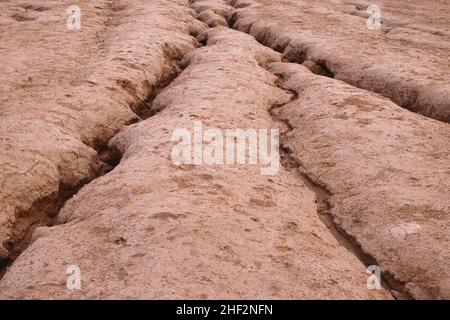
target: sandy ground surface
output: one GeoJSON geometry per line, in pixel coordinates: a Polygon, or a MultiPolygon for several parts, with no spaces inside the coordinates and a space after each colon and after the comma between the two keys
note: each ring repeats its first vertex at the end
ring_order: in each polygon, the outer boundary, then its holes
{"type": "Polygon", "coordinates": [[[367,30],[368,3],[361,1],[308,1],[222,0],[78,1],[82,14],[82,30],[70,31],[66,29],[67,7],[73,3],[62,1],[43,1],[41,5],[11,0],[0,2],[0,57],[2,61],[0,109],[1,179],[0,210],[0,259],[3,263],[0,282],[0,298],[139,299],[205,298],[244,299],[446,299],[450,298],[450,218],[450,140],[449,19],[447,1],[418,2],[379,1],[383,22],[380,30],[367,30]],[[200,123],[203,131],[224,133],[230,129],[279,129],[281,162],[274,175],[261,174],[268,166],[260,164],[175,163],[173,133],[185,128],[192,133],[200,123]],[[368,265],[379,265],[385,282],[379,290],[367,288],[368,265]],[[81,271],[81,290],[67,289],[67,268],[74,265],[81,271]]]}

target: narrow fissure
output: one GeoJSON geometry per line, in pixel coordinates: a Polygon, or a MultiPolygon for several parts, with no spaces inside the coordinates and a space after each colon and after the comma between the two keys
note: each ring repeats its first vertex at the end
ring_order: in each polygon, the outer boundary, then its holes
{"type": "MultiPolygon", "coordinates": [[[[308,68],[314,74],[331,78],[335,78],[335,72],[331,66],[330,61],[323,59],[313,59],[309,57],[307,52],[295,50],[287,50],[290,41],[283,42],[280,44],[271,44],[267,43],[267,39],[262,39],[250,33],[252,22],[247,30],[240,31],[235,25],[238,19],[236,11],[227,18],[228,26],[233,29],[251,35],[259,43],[273,50],[282,54],[283,61],[293,63],[300,64],[308,68]]],[[[443,119],[422,113],[421,110],[426,110],[430,108],[422,107],[418,102],[418,95],[417,90],[409,90],[408,97],[407,99],[402,99],[403,94],[388,94],[381,91],[382,90],[376,91],[373,88],[356,83],[350,83],[345,79],[339,78],[339,80],[348,84],[356,88],[362,89],[382,96],[402,108],[414,113],[420,114],[428,118],[441,122],[448,123],[447,119],[443,119]]],[[[235,1],[229,1],[230,5],[235,9],[241,8],[234,5],[235,1]]]]}
{"type": "Polygon", "coordinates": [[[45,226],[53,226],[55,222],[56,217],[66,201],[70,199],[83,186],[90,181],[81,181],[78,185],[74,186],[67,185],[60,183],[58,192],[57,192],[39,200],[34,203],[29,210],[25,211],[16,212],[15,219],[12,229],[12,235],[4,244],[9,253],[8,257],[0,262],[0,279],[2,278],[7,269],[14,261],[29,245],[31,243],[33,231],[38,227],[45,226]]]}
{"type": "MultiPolygon", "coordinates": [[[[333,208],[332,199],[333,195],[326,187],[310,177],[299,162],[294,157],[291,150],[286,145],[286,135],[294,129],[288,120],[280,119],[276,114],[275,110],[283,107],[284,105],[274,105],[269,111],[273,119],[277,122],[283,124],[286,130],[280,132],[280,157],[281,163],[289,172],[295,172],[299,178],[309,189],[316,194],[317,212],[319,218],[338,242],[355,256],[367,267],[371,265],[378,265],[376,259],[364,251],[356,239],[335,223],[331,213],[333,208]]],[[[411,300],[412,298],[407,292],[404,287],[405,284],[397,280],[390,273],[382,273],[382,285],[395,299],[402,300],[411,300]]],[[[298,99],[298,93],[289,91],[293,95],[289,103],[298,99]]]]}
{"type": "MultiPolygon", "coordinates": [[[[338,242],[349,251],[367,267],[371,265],[378,265],[376,259],[364,251],[356,239],[335,223],[332,214],[332,198],[333,194],[323,185],[308,175],[300,163],[294,157],[291,150],[285,144],[287,134],[294,129],[288,120],[280,119],[276,114],[275,110],[281,108],[285,105],[298,99],[298,95],[296,91],[283,89],[280,84],[281,78],[277,74],[278,80],[275,84],[279,88],[289,92],[291,99],[289,103],[272,105],[269,112],[273,120],[283,125],[284,130],[280,130],[280,159],[281,163],[288,171],[292,172],[316,195],[317,213],[319,218],[338,242]]],[[[289,60],[285,62],[305,64],[313,73],[327,77],[334,78],[334,74],[326,61],[322,60],[316,61],[308,60],[307,55],[304,53],[291,59],[286,59],[285,51],[287,43],[281,45],[275,50],[261,40],[254,37],[257,42],[283,55],[283,60],[289,60]]],[[[382,285],[395,299],[404,300],[409,300],[413,298],[410,295],[404,288],[405,284],[395,279],[391,274],[384,272],[382,275],[382,285]]],[[[242,32],[233,27],[237,19],[236,14],[233,14],[227,19],[228,27],[237,31],[242,32]]]]}
{"type": "MultiPolygon", "coordinates": [[[[287,121],[278,118],[274,110],[278,108],[282,108],[285,105],[274,105],[269,111],[273,119],[278,122],[283,124],[288,129],[280,134],[280,156],[282,165],[291,172],[295,170],[299,177],[306,186],[316,194],[318,210],[318,216],[338,242],[354,255],[367,267],[370,265],[378,265],[376,259],[364,251],[356,239],[335,223],[331,214],[332,208],[332,194],[326,187],[320,184],[307,175],[301,164],[292,156],[292,152],[283,142],[287,133],[293,130],[292,125],[287,121]]],[[[303,52],[294,55],[285,53],[288,43],[284,43],[276,48],[272,48],[264,41],[253,36],[257,42],[283,55],[283,60],[290,63],[295,63],[302,64],[315,74],[324,76],[334,78],[335,76],[327,61],[323,60],[314,61],[308,59],[307,54],[303,52]]],[[[382,272],[382,284],[384,288],[390,292],[395,299],[404,300],[411,300],[412,298],[405,288],[405,283],[398,280],[388,272],[382,272]]],[[[229,28],[242,32],[234,27],[237,20],[237,14],[232,14],[227,20],[229,28]]],[[[289,90],[289,93],[292,95],[291,102],[299,98],[296,92],[289,90]]],[[[278,80],[277,86],[281,88],[278,80]]]]}
{"type": "MultiPolygon", "coordinates": [[[[56,225],[56,218],[66,202],[71,198],[84,186],[112,171],[120,162],[123,154],[114,147],[109,147],[107,141],[94,140],[92,148],[97,151],[98,157],[97,173],[93,179],[82,181],[77,186],[69,186],[60,184],[58,192],[47,197],[39,200],[31,206],[31,208],[25,212],[16,213],[15,221],[13,226],[12,236],[6,241],[5,245],[9,253],[8,258],[0,260],[0,280],[7,271],[8,268],[31,243],[34,230],[39,227],[46,226],[50,227],[56,225]]],[[[152,104],[157,95],[173,82],[183,70],[180,63],[184,55],[180,59],[174,59],[171,63],[171,68],[168,72],[164,74],[155,86],[150,86],[145,99],[129,107],[138,116],[125,125],[122,129],[128,126],[151,117],[160,111],[152,111],[152,104]]],[[[114,137],[113,135],[108,141],[114,137]]]]}

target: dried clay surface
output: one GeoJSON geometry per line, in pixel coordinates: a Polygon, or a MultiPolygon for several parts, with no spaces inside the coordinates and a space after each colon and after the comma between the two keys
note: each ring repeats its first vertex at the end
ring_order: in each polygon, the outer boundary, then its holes
{"type": "Polygon", "coordinates": [[[2,62],[0,108],[0,183],[0,299],[450,299],[450,149],[449,10],[447,1],[432,1],[433,5],[418,1],[381,1],[382,29],[369,31],[366,24],[369,4],[364,1],[168,0],[79,0],[82,17],[82,30],[68,31],[66,25],[68,0],[33,2],[10,0],[0,2],[0,58],[2,62]],[[261,144],[269,148],[268,162],[236,163],[222,147],[211,148],[217,141],[250,143],[252,129],[270,134],[265,141],[258,135],[258,160],[262,160],[261,144]],[[68,270],[74,265],[81,271],[81,288],[68,288],[68,270]],[[187,145],[193,144],[192,161],[177,163],[174,151],[187,145]],[[379,266],[383,280],[379,288],[370,287],[368,266],[379,266]],[[229,130],[243,132],[245,137],[227,137],[229,130]],[[216,156],[220,149],[225,162],[216,156]],[[183,144],[173,136],[186,138],[183,144]]]}

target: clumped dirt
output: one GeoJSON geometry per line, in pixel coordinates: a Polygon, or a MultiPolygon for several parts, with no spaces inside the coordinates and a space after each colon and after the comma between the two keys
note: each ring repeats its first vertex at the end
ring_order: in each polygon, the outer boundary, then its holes
{"type": "Polygon", "coordinates": [[[450,135],[449,28],[448,3],[436,0],[433,6],[421,2],[379,1],[383,18],[381,31],[366,28],[366,1],[223,0],[78,1],[82,13],[82,30],[68,32],[66,25],[68,1],[44,1],[39,4],[10,0],[0,3],[0,34],[0,50],[2,63],[0,109],[0,184],[0,299],[410,299],[449,299],[450,285],[450,197],[450,135]],[[171,135],[181,129],[193,130],[199,122],[206,129],[279,129],[281,163],[276,175],[261,175],[262,164],[176,164],[171,157],[175,144],[171,135]],[[368,265],[379,265],[384,285],[376,291],[367,288],[368,265]],[[74,264],[81,269],[81,290],[67,289],[67,268],[74,264]]]}

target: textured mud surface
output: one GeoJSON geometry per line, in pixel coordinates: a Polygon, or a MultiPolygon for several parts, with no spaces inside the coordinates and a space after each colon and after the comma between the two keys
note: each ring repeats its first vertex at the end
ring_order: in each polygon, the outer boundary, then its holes
{"type": "Polygon", "coordinates": [[[448,1],[376,1],[382,12],[382,30],[367,30],[366,21],[370,14],[365,11],[372,2],[366,1],[324,1],[320,0],[308,1],[284,0],[279,1],[261,0],[234,0],[230,1],[238,10],[233,13],[230,19],[236,29],[252,34],[261,42],[283,52],[287,60],[304,64],[316,72],[342,80],[352,85],[379,93],[389,98],[399,105],[408,109],[445,122],[450,122],[450,81],[448,75],[450,71],[450,61],[448,53],[450,49],[449,5],[448,1]]]}
{"type": "Polygon", "coordinates": [[[1,113],[0,130],[1,144],[0,243],[4,244],[0,254],[0,258],[6,258],[9,254],[16,255],[15,250],[26,235],[28,226],[40,222],[49,223],[61,203],[85,183],[100,175],[104,167],[97,151],[103,151],[109,139],[127,124],[137,121],[139,114],[145,110],[145,99],[161,81],[177,71],[175,62],[188,51],[196,47],[196,41],[190,36],[199,26],[200,22],[191,16],[191,11],[184,2],[144,1],[85,1],[79,4],[83,7],[83,29],[79,32],[68,32],[65,25],[66,10],[70,2],[48,1],[48,5],[36,7],[32,3],[28,6],[21,1],[6,1],[1,3],[2,18],[0,26],[2,37],[1,54],[3,62],[1,77],[1,113]],[[18,16],[27,18],[23,21],[17,21],[18,16]]]}
{"type": "Polygon", "coordinates": [[[65,28],[67,1],[44,1],[39,5],[12,0],[0,2],[0,57],[2,61],[0,109],[1,180],[0,201],[0,299],[68,298],[73,299],[206,299],[450,299],[450,147],[449,15],[447,1],[435,1],[429,6],[418,1],[378,1],[384,16],[381,30],[367,30],[367,4],[363,1],[222,1],[218,0],[78,1],[82,12],[82,30],[70,32],[65,28]],[[206,163],[178,164],[173,161],[173,133],[180,129],[191,132],[200,125],[202,131],[223,133],[231,129],[279,129],[281,159],[275,175],[264,175],[267,164],[206,163]],[[382,271],[383,285],[379,290],[368,290],[366,268],[377,264],[382,271]],[[68,267],[74,265],[81,269],[81,290],[69,290],[66,285],[68,267]]]}

